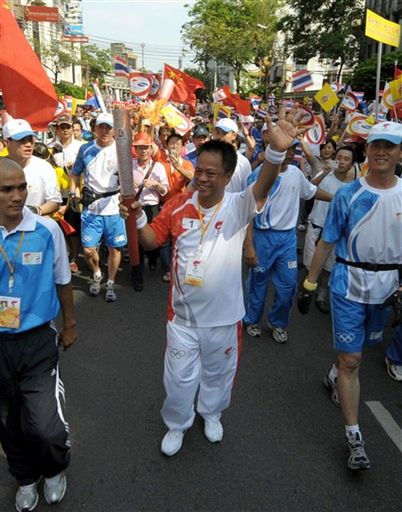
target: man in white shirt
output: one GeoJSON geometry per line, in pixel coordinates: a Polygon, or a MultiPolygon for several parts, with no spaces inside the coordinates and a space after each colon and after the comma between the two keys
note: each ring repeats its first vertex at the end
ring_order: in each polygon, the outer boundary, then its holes
{"type": "MultiPolygon", "coordinates": [[[[340,146],[335,153],[335,159],[337,166],[335,171],[327,173],[321,172],[321,175],[317,175],[314,182],[319,185],[321,189],[326,191],[333,195],[344,185],[352,181],[352,177],[349,178],[349,171],[354,168],[355,160],[355,154],[352,146],[340,146]]],[[[318,200],[316,200],[310,214],[304,245],[303,262],[306,268],[310,270],[311,261],[317,244],[320,239],[325,220],[329,207],[329,203],[318,200]]],[[[316,304],[319,310],[324,313],[329,313],[328,292],[328,282],[331,271],[335,262],[335,256],[334,251],[331,251],[325,264],[320,279],[320,285],[317,293],[316,304]]]]}
{"type": "Polygon", "coordinates": [[[338,190],[330,206],[322,234],[314,255],[309,272],[299,295],[298,306],[301,313],[307,313],[315,290],[320,272],[330,252],[335,245],[336,262],[331,273],[330,281],[334,347],[337,352],[336,366],[332,366],[326,377],[326,384],[338,393],[345,427],[346,445],[349,452],[348,467],[353,470],[370,469],[371,463],[365,451],[365,446],[358,422],[360,394],[359,369],[364,347],[382,341],[384,328],[393,309],[395,313],[395,325],[400,325],[402,317],[402,180],[395,175],[395,168],[401,156],[402,125],[387,121],[373,126],[368,135],[367,155],[370,173],[338,190]]]}
{"type": "Polygon", "coordinates": [[[3,126],[3,136],[7,146],[9,158],[15,161],[23,168],[28,187],[28,195],[25,204],[38,215],[50,215],[58,210],[62,201],[56,178],[56,173],[49,163],[33,155],[35,135],[29,123],[22,119],[12,119],[3,126]]]}
{"type": "Polygon", "coordinates": [[[70,176],[71,174],[73,165],[78,154],[78,152],[83,142],[75,139],[73,135],[73,120],[71,115],[67,114],[62,114],[56,121],[56,137],[49,146],[51,149],[55,144],[60,144],[63,150],[54,154],[54,159],[57,165],[65,170],[70,176]]]}
{"type": "MultiPolygon", "coordinates": [[[[298,270],[297,265],[297,242],[296,227],[299,210],[300,199],[310,199],[314,197],[329,202],[333,196],[311,184],[297,167],[290,164],[294,158],[296,145],[300,142],[296,139],[288,150],[279,175],[271,189],[264,209],[248,227],[244,252],[245,260],[249,267],[247,314],[244,319],[249,336],[261,336],[260,321],[263,315],[269,281],[274,285],[274,302],[267,315],[268,325],[272,332],[273,339],[278,343],[285,343],[288,339],[287,329],[293,298],[296,290],[298,270]]],[[[259,175],[261,168],[257,168],[249,178],[249,184],[255,182],[259,175]]]]}
{"type": "Polygon", "coordinates": [[[115,279],[121,259],[120,248],[127,244],[127,240],[124,222],[119,215],[118,202],[119,191],[117,158],[115,146],[112,115],[102,113],[97,116],[94,130],[95,140],[90,143],[82,145],[80,149],[72,171],[71,197],[74,202],[82,195],[81,201],[84,207],[82,217],[81,241],[86,261],[93,274],[90,284],[89,293],[92,297],[100,294],[102,276],[99,264],[99,256],[97,248],[103,236],[108,250],[108,276],[105,299],[108,303],[116,300],[115,279]],[[84,186],[81,194],[79,188],[82,174],[84,178],[84,186]]]}
{"type": "Polygon", "coordinates": [[[238,126],[234,120],[227,118],[223,118],[216,122],[213,130],[212,137],[215,140],[221,140],[229,143],[233,145],[237,152],[237,162],[235,170],[230,181],[226,187],[226,192],[239,192],[245,189],[247,185],[247,180],[251,172],[251,166],[249,160],[237,150],[237,146],[236,142],[238,131],[238,126]]]}
{"type": "MultiPolygon", "coordinates": [[[[65,173],[71,176],[72,168],[78,154],[80,148],[84,142],[77,140],[73,135],[73,117],[69,114],[62,114],[56,121],[56,137],[49,147],[54,149],[53,153],[53,157],[57,165],[63,169],[65,173]],[[58,146],[62,151],[55,151],[58,146]]],[[[65,206],[64,218],[75,230],[67,239],[69,249],[70,267],[73,272],[77,272],[79,269],[77,263],[80,245],[81,223],[81,218],[80,213],[73,210],[68,203],[67,199],[68,195],[68,190],[63,198],[65,206]]]]}
{"type": "MultiPolygon", "coordinates": [[[[148,226],[146,216],[138,202],[133,203],[132,208],[136,212],[140,241],[146,249],[158,248],[171,235],[173,244],[164,375],[164,384],[167,395],[161,413],[168,430],[161,443],[161,452],[170,457],[180,450],[185,432],[193,423],[195,417],[194,400],[199,388],[197,409],[204,419],[204,435],[213,444],[223,439],[223,427],[220,420],[222,412],[229,406],[233,382],[237,367],[238,347],[241,335],[241,320],[244,315],[241,274],[243,244],[247,226],[256,213],[261,210],[289,147],[297,133],[298,116],[293,109],[285,120],[285,109],[282,109],[279,121],[274,125],[269,121],[270,144],[266,152],[266,159],[257,182],[239,193],[226,193],[225,189],[236,167],[237,157],[234,146],[223,141],[211,140],[202,145],[199,152],[195,174],[197,191],[177,195],[167,202],[158,216],[148,226]]],[[[120,211],[123,216],[128,216],[128,209],[121,204],[120,211]]]]}

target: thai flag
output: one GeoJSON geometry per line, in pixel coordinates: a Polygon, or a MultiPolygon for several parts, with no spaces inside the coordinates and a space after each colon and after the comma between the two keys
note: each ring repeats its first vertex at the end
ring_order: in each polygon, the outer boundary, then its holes
{"type": "Polygon", "coordinates": [[[114,56],[114,73],[116,77],[128,77],[129,74],[128,63],[124,58],[118,56],[114,56]]]}
{"type": "Polygon", "coordinates": [[[304,69],[306,70],[301,70],[293,74],[292,81],[292,88],[293,92],[295,92],[304,91],[306,87],[313,85],[313,81],[311,76],[308,70],[304,69]]]}
{"type": "Polygon", "coordinates": [[[353,91],[354,96],[355,95],[359,102],[360,104],[363,100],[364,96],[364,92],[359,92],[353,91]]]}
{"type": "Polygon", "coordinates": [[[258,107],[256,110],[256,113],[257,117],[264,118],[266,118],[268,114],[268,112],[258,107]]]}
{"type": "Polygon", "coordinates": [[[257,110],[259,107],[262,101],[262,98],[258,97],[252,97],[250,100],[252,106],[254,110],[257,110]]]}
{"type": "Polygon", "coordinates": [[[271,93],[268,97],[268,106],[275,106],[275,96],[272,94],[271,93]]]}

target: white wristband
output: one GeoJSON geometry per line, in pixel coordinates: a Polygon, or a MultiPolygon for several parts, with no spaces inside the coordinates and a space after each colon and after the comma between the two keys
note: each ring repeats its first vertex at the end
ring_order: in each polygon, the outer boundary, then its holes
{"type": "Polygon", "coordinates": [[[144,211],[143,210],[141,216],[136,219],[136,225],[139,230],[144,228],[147,223],[147,217],[144,211]]]}
{"type": "Polygon", "coordinates": [[[267,146],[265,153],[265,158],[268,162],[272,164],[277,165],[282,164],[285,159],[287,151],[282,152],[273,150],[269,145],[267,146]]]}

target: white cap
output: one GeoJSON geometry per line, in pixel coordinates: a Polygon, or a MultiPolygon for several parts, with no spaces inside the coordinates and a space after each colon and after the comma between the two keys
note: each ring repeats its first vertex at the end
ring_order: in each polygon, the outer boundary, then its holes
{"type": "Polygon", "coordinates": [[[6,123],[3,127],[3,139],[11,139],[19,141],[25,137],[29,136],[33,136],[35,135],[29,123],[23,119],[12,119],[6,123]]]}
{"type": "Polygon", "coordinates": [[[379,123],[373,126],[368,133],[367,143],[370,143],[376,140],[386,140],[394,144],[398,144],[402,143],[402,125],[398,123],[390,121],[384,121],[386,122],[379,123]]]}
{"type": "Polygon", "coordinates": [[[215,128],[221,129],[223,131],[227,133],[228,132],[232,131],[235,133],[239,132],[238,131],[238,127],[236,123],[236,122],[231,119],[227,118],[222,118],[215,124],[215,128]]]}
{"type": "Polygon", "coordinates": [[[95,124],[97,126],[101,124],[106,124],[113,128],[113,118],[112,114],[108,113],[101,113],[97,116],[95,124]]]}

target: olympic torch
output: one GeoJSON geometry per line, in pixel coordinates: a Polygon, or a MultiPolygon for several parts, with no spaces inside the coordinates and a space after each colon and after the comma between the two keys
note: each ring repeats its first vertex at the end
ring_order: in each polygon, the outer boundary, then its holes
{"type": "Polygon", "coordinates": [[[136,217],[130,208],[135,198],[132,161],[131,149],[132,145],[132,133],[130,123],[130,114],[129,109],[116,108],[112,109],[114,126],[119,178],[122,201],[129,211],[129,216],[125,221],[128,240],[128,247],[131,266],[139,265],[138,236],[136,224],[136,217]]]}

